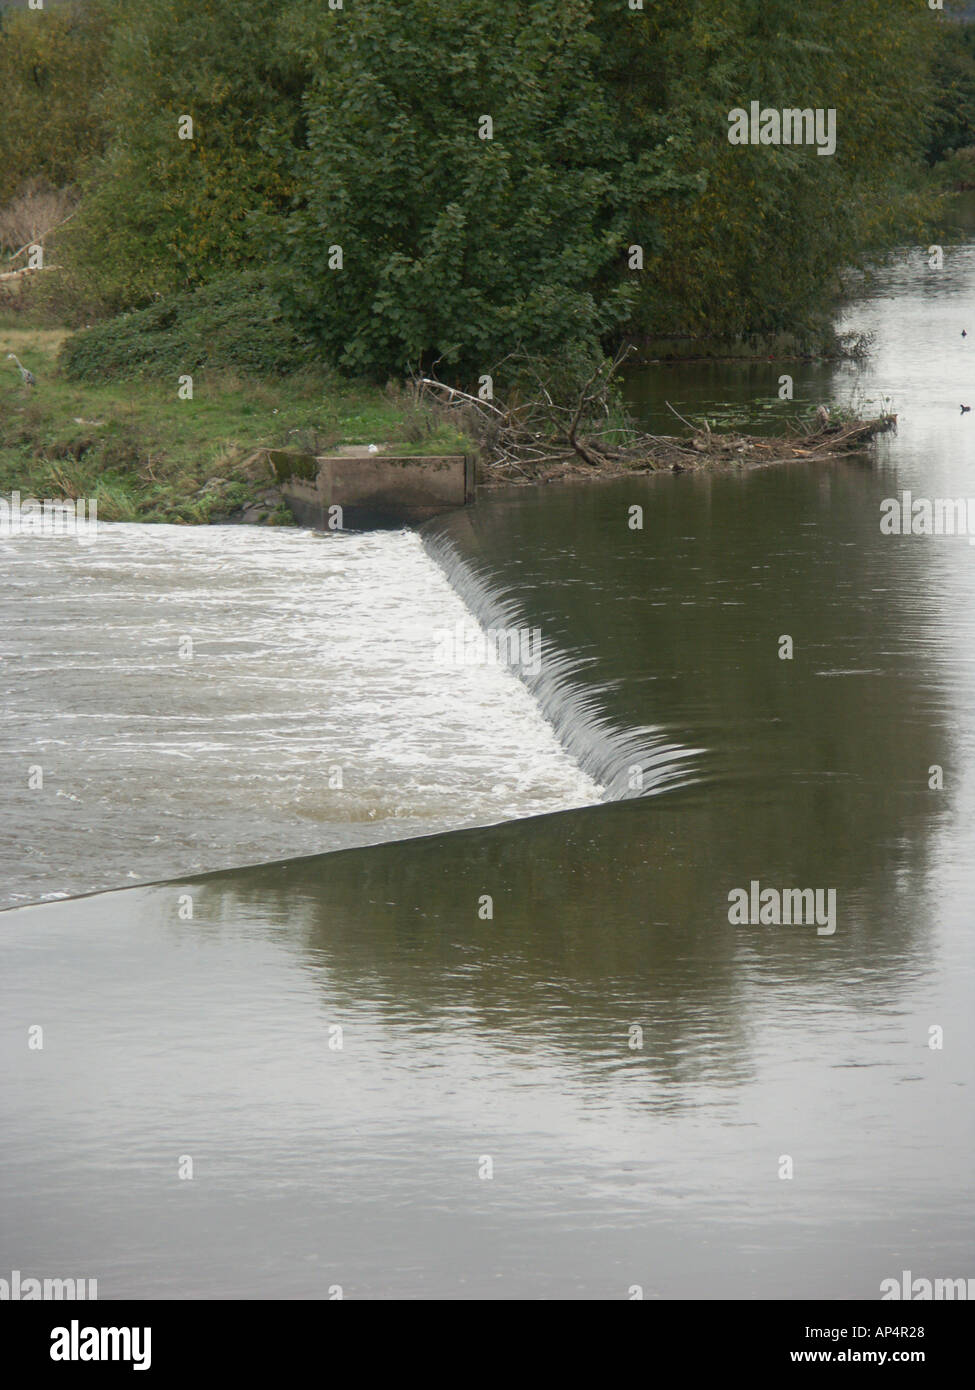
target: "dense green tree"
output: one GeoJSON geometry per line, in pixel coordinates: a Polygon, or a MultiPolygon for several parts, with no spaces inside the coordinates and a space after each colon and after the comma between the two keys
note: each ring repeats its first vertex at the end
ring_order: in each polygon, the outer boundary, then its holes
{"type": "Polygon", "coordinates": [[[294,192],[289,156],[294,140],[301,141],[301,101],[308,74],[293,27],[300,7],[283,0],[145,0],[117,0],[115,34],[104,106],[111,136],[109,149],[88,183],[84,206],[65,248],[76,274],[96,282],[108,306],[129,306],[147,302],[156,293],[185,288],[233,268],[264,260],[262,220],[286,207],[294,192]]]}
{"type": "Polygon", "coordinates": [[[916,162],[925,139],[931,94],[927,68],[942,25],[920,0],[804,0],[683,0],[680,8],[655,0],[645,0],[647,22],[637,39],[657,56],[657,99],[688,132],[703,179],[695,197],[658,202],[660,255],[648,262],[634,327],[639,331],[728,335],[796,329],[829,314],[838,272],[901,236],[916,208],[905,187],[905,172],[916,162]],[[837,151],[826,157],[810,146],[730,144],[728,113],[755,100],[765,107],[836,110],[837,151]]]}
{"type": "Polygon", "coordinates": [[[308,151],[300,170],[305,205],[290,219],[284,250],[284,293],[294,313],[345,368],[380,373],[433,361],[477,375],[517,348],[544,353],[572,341],[591,348],[628,318],[638,287],[622,273],[628,245],[652,240],[652,198],[690,186],[694,177],[674,158],[673,137],[652,110],[632,111],[622,107],[609,77],[616,55],[600,41],[589,0],[564,0],[560,5],[503,0],[484,5],[455,0],[412,0],[392,7],[381,0],[357,0],[335,16],[322,65],[307,99],[308,151]]]}
{"type": "Polygon", "coordinates": [[[114,8],[113,43],[103,109],[110,145],[87,182],[84,209],[71,225],[67,252],[76,276],[92,280],[107,307],[137,305],[242,268],[265,268],[301,333],[347,369],[381,375],[425,364],[473,381],[518,348],[584,360],[625,333],[741,334],[802,327],[828,314],[839,270],[890,243],[914,208],[903,179],[929,141],[932,55],[950,26],[918,0],[643,0],[640,9],[623,0],[344,0],[343,8],[302,0],[97,0],[114,8]],[[729,144],[728,112],[755,100],[764,107],[836,110],[837,150],[825,158],[810,146],[729,144]],[[193,117],[192,139],[177,136],[182,116],[193,117]]]}
{"type": "Polygon", "coordinates": [[[975,22],[964,23],[949,23],[944,26],[942,41],[937,48],[934,66],[935,108],[926,152],[929,162],[934,163],[945,158],[956,150],[975,145],[975,22]]]}

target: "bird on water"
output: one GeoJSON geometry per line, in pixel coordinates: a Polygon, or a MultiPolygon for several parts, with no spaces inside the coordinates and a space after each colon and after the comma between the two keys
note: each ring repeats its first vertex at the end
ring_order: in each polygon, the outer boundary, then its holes
{"type": "Polygon", "coordinates": [[[16,364],[21,376],[23,384],[29,387],[33,387],[36,383],[36,379],[33,373],[22,365],[19,359],[13,352],[7,354],[8,360],[13,360],[16,364]]]}

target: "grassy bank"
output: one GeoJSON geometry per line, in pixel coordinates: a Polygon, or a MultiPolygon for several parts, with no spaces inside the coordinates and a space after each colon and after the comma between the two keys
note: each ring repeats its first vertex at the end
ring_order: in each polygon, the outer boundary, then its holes
{"type": "MultiPolygon", "coordinates": [[[[264,448],[292,448],[320,454],[350,444],[395,443],[401,453],[464,452],[471,442],[427,406],[417,405],[402,388],[356,385],[310,365],[288,376],[258,377],[226,371],[193,372],[193,400],[179,400],[177,375],[95,383],[68,379],[57,358],[67,330],[26,325],[20,317],[0,320],[0,493],[45,498],[96,497],[101,520],[202,523],[228,515],[258,500],[269,486],[268,475],[256,456],[264,448]],[[36,387],[24,387],[8,352],[14,352],[37,379],[36,387]]],[[[273,524],[290,524],[290,514],[281,506],[266,519],[273,524]]]]}

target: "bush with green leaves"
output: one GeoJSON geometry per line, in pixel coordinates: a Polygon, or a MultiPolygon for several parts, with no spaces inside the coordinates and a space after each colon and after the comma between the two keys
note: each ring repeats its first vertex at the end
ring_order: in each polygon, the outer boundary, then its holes
{"type": "Polygon", "coordinates": [[[972,146],[975,141],[975,22],[949,23],[943,26],[942,41],[937,49],[934,67],[935,91],[935,105],[926,152],[929,163],[934,163],[949,157],[957,150],[972,146]]]}
{"type": "Polygon", "coordinates": [[[113,0],[114,34],[102,107],[109,146],[84,183],[84,204],[62,240],[64,258],[91,303],[104,313],[146,304],[154,294],[186,289],[234,269],[264,264],[265,221],[288,207],[295,190],[291,169],[291,148],[303,140],[301,103],[308,77],[307,42],[319,23],[315,0],[120,0],[113,0]]]}
{"type": "MultiPolygon", "coordinates": [[[[458,0],[355,0],[336,22],[307,101],[308,150],[299,168],[303,202],[279,242],[283,303],[333,360],[346,370],[379,376],[420,366],[477,379],[518,349],[546,355],[569,343],[593,351],[629,319],[637,285],[624,271],[629,244],[653,242],[653,198],[694,185],[693,169],[679,167],[680,149],[656,112],[625,104],[611,79],[619,51],[599,32],[592,0],[495,1],[481,6],[458,0]]],[[[634,20],[618,5],[616,29],[634,20]]]]}
{"type": "Polygon", "coordinates": [[[692,198],[661,198],[655,206],[661,250],[648,257],[634,324],[638,332],[727,338],[818,330],[832,319],[841,271],[923,232],[928,201],[912,193],[913,171],[919,168],[933,96],[928,69],[946,26],[919,0],[686,0],[677,6],[646,0],[646,24],[639,32],[639,49],[654,60],[659,99],[690,128],[702,185],[692,198]],[[728,143],[729,111],[748,109],[754,100],[763,108],[836,111],[836,153],[821,156],[813,145],[728,143]]]}
{"type": "Polygon", "coordinates": [[[68,377],[96,382],[147,376],[176,375],[204,370],[234,371],[243,375],[269,376],[286,374],[309,360],[309,349],[282,314],[275,298],[254,272],[215,279],[194,292],[162,297],[147,307],[92,326],[66,339],[59,360],[68,377]]]}

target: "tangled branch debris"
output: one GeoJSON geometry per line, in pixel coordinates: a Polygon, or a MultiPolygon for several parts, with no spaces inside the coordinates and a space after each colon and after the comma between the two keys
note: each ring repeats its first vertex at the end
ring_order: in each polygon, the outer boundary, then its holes
{"type": "Polygon", "coordinates": [[[411,382],[416,399],[433,405],[479,444],[483,485],[548,481],[568,477],[769,465],[796,460],[819,462],[860,449],[878,435],[896,429],[897,416],[888,412],[872,419],[793,421],[782,435],[773,438],[712,431],[706,419],[698,426],[667,405],[690,433],[685,436],[661,436],[639,431],[626,422],[614,420],[611,384],[625,358],[624,352],[597,368],[569,402],[560,402],[536,373],[530,398],[503,403],[478,397],[431,377],[417,376],[411,382]]]}

